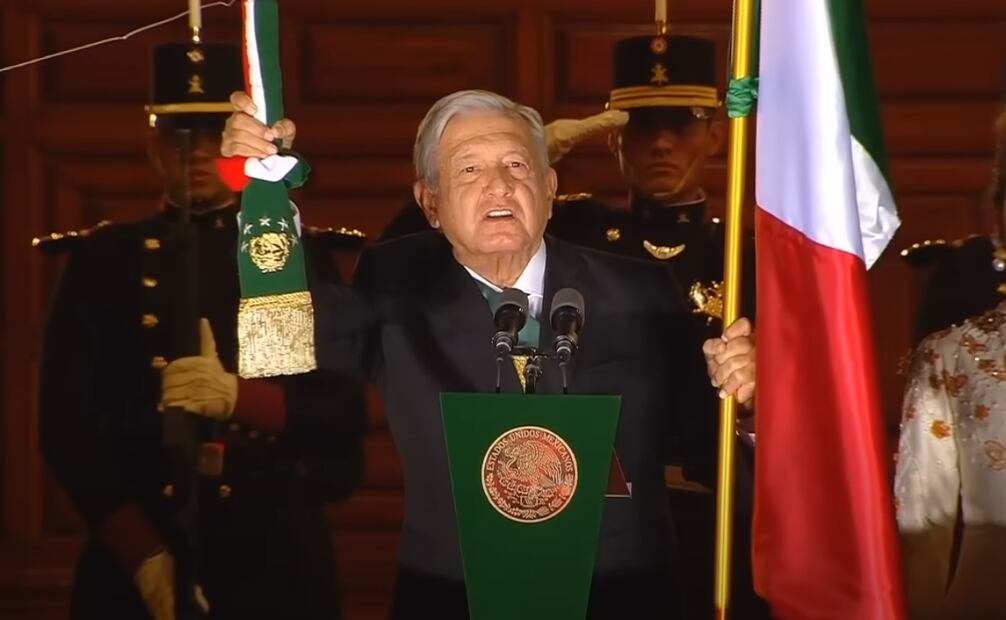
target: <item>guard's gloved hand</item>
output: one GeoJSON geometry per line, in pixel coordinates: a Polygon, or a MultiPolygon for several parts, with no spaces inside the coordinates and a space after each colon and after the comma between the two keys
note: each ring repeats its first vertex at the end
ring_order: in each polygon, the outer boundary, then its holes
{"type": "Polygon", "coordinates": [[[160,405],[162,410],[172,407],[181,407],[189,412],[218,420],[226,420],[233,414],[237,399],[238,389],[238,377],[224,369],[217,354],[214,337],[209,322],[203,317],[200,321],[200,336],[201,352],[199,356],[182,358],[173,361],[162,371],[162,392],[160,405]]]}
{"type": "MultiPolygon", "coordinates": [[[[174,557],[165,549],[161,548],[155,553],[144,560],[134,576],[134,582],[139,591],[142,600],[148,612],[154,620],[175,620],[175,595],[174,591],[175,577],[174,557]]],[[[209,613],[209,605],[200,587],[196,586],[194,596],[197,604],[204,614],[209,613]]]]}
{"type": "Polygon", "coordinates": [[[172,556],[167,550],[162,549],[143,561],[134,576],[134,580],[144,604],[147,610],[154,620],[174,620],[175,615],[174,610],[175,599],[174,590],[174,560],[172,556]]]}
{"type": "Polygon", "coordinates": [[[601,113],[581,119],[559,119],[547,124],[545,129],[549,160],[550,163],[556,163],[575,146],[580,142],[589,137],[598,133],[622,127],[628,122],[629,114],[620,110],[608,110],[601,113]]]}

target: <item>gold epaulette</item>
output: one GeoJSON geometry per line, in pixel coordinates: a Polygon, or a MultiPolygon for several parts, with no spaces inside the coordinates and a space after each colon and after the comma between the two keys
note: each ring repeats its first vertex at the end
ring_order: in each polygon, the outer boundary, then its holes
{"type": "Polygon", "coordinates": [[[944,256],[951,251],[953,247],[959,247],[961,243],[956,241],[954,242],[948,242],[943,239],[934,239],[915,243],[901,250],[900,255],[902,259],[912,266],[921,268],[931,266],[940,258],[944,256]]]}
{"type": "Polygon", "coordinates": [[[356,250],[362,248],[366,240],[366,234],[357,229],[351,229],[343,227],[336,228],[330,227],[321,227],[306,225],[303,228],[304,233],[324,242],[331,246],[333,249],[344,250],[356,250]]]}
{"type": "Polygon", "coordinates": [[[45,236],[33,238],[31,243],[33,248],[37,248],[45,254],[50,255],[56,255],[71,250],[82,240],[90,236],[96,231],[110,224],[110,220],[103,220],[94,226],[89,228],[61,233],[51,233],[45,236]]]}
{"type": "Polygon", "coordinates": [[[588,192],[582,192],[578,193],[562,194],[556,196],[554,200],[554,204],[562,204],[585,200],[592,198],[592,194],[588,192]]]}

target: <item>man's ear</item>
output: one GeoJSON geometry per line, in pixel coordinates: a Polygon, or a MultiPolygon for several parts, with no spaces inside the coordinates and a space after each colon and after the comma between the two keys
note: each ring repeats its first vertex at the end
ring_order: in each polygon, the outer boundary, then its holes
{"type": "Polygon", "coordinates": [[[557,174],[556,170],[550,167],[546,175],[546,182],[549,196],[554,199],[556,195],[558,185],[557,174]]]}
{"type": "Polygon", "coordinates": [[[546,183],[548,195],[548,200],[549,210],[548,219],[551,219],[554,207],[554,201],[556,197],[558,184],[557,177],[557,173],[555,169],[550,167],[548,170],[546,177],[546,183]]]}
{"type": "Polygon", "coordinates": [[[413,184],[414,197],[416,202],[422,210],[432,228],[438,229],[440,224],[437,212],[435,194],[430,187],[425,181],[419,180],[413,184]]]}
{"type": "Polygon", "coordinates": [[[713,156],[719,153],[725,142],[727,131],[727,124],[723,120],[717,119],[709,121],[708,136],[709,139],[706,151],[706,156],[713,156]]]}
{"type": "Polygon", "coordinates": [[[622,128],[614,128],[608,133],[607,138],[608,146],[611,153],[617,160],[620,156],[622,132],[622,128]]]}

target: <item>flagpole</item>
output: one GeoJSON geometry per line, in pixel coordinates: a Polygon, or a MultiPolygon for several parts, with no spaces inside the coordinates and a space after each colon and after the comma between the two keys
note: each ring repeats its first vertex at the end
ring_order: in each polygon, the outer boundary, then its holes
{"type": "MultiPolygon", "coordinates": [[[[730,145],[729,149],[726,222],[723,325],[727,327],[739,318],[742,268],[743,217],[748,147],[748,118],[746,114],[738,116],[732,115],[730,122],[730,145]]],[[[714,598],[717,620],[728,619],[731,567],[736,431],[736,401],[733,397],[721,400],[720,414],[719,459],[717,491],[715,582],[714,598]]],[[[730,81],[740,80],[751,76],[751,53],[755,0],[735,0],[730,81]]]]}

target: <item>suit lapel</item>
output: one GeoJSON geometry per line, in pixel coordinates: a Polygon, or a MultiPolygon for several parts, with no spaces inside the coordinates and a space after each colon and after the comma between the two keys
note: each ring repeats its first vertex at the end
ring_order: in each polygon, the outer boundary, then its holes
{"type": "MultiPolygon", "coordinates": [[[[440,365],[436,374],[445,380],[444,385],[452,390],[484,393],[496,391],[496,363],[491,344],[494,326],[491,310],[473,278],[454,258],[449,243],[444,239],[442,245],[435,250],[440,253],[429,273],[430,281],[424,302],[428,310],[431,340],[428,344],[430,362],[440,365]],[[438,350],[443,356],[436,356],[438,350]]],[[[504,364],[502,376],[502,392],[521,391],[512,364],[504,364]]]]}
{"type": "MultiPolygon", "coordinates": [[[[542,315],[540,319],[541,327],[541,336],[538,349],[551,354],[554,335],[550,319],[552,298],[558,290],[569,287],[577,290],[584,296],[586,308],[590,307],[590,294],[585,277],[582,255],[567,244],[547,235],[545,239],[547,252],[542,315]]],[[[543,372],[538,392],[556,394],[563,392],[560,370],[554,359],[548,359],[543,365],[543,372]]],[[[573,374],[576,366],[576,357],[567,369],[568,384],[572,385],[573,374]]]]}

